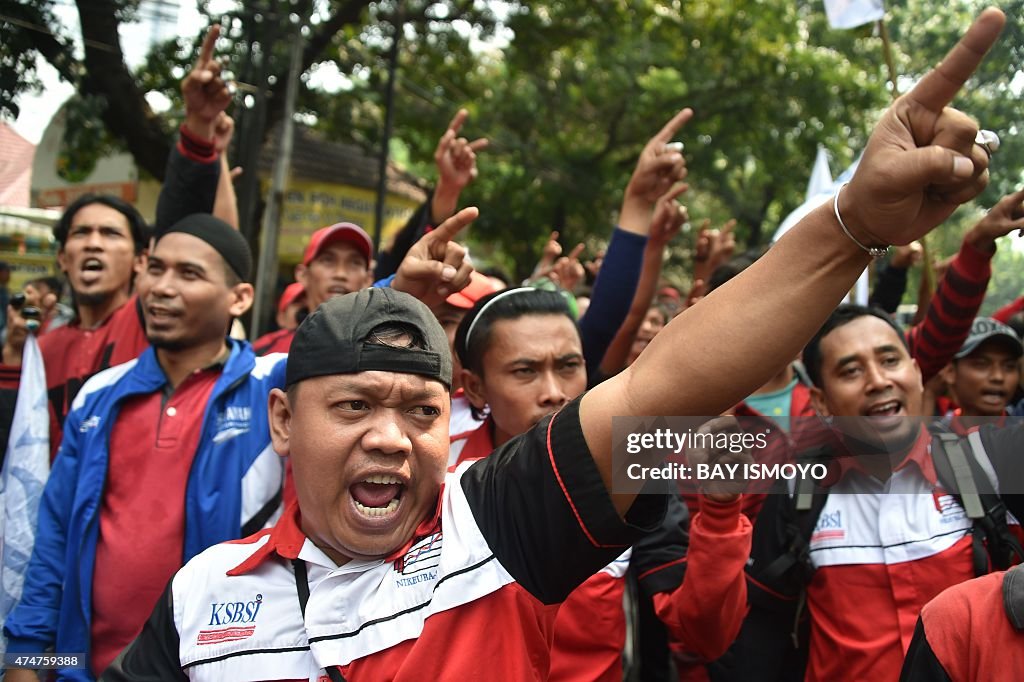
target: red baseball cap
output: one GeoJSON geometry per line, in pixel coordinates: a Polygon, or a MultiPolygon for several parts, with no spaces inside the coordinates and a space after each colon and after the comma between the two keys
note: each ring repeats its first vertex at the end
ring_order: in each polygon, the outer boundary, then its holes
{"type": "Polygon", "coordinates": [[[451,294],[446,300],[447,303],[461,309],[469,309],[473,307],[478,300],[489,294],[501,289],[490,278],[474,270],[470,276],[470,281],[465,288],[458,292],[451,294]]]}
{"type": "Polygon", "coordinates": [[[299,298],[305,295],[305,291],[304,286],[300,283],[296,282],[287,286],[280,298],[278,304],[278,312],[282,312],[299,298]]]}
{"type": "Polygon", "coordinates": [[[302,263],[308,266],[317,255],[328,245],[335,242],[342,241],[352,244],[365,258],[368,265],[372,260],[372,241],[368,234],[360,227],[352,223],[342,222],[318,230],[314,232],[305,250],[302,263]]]}
{"type": "Polygon", "coordinates": [[[670,286],[666,286],[661,289],[657,292],[659,296],[663,296],[674,299],[676,301],[680,301],[680,294],[678,290],[670,286]]]}

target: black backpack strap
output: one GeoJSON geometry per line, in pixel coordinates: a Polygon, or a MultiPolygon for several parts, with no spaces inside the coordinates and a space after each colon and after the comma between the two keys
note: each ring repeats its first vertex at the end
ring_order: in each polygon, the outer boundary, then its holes
{"type": "Polygon", "coordinates": [[[793,493],[783,504],[782,515],[785,551],[768,565],[760,575],[761,581],[766,584],[789,582],[799,584],[790,631],[790,635],[794,649],[800,649],[800,626],[805,614],[806,600],[806,586],[810,581],[814,571],[810,556],[810,539],[828,497],[828,492],[810,479],[798,478],[795,482],[793,493]]]}
{"type": "Polygon", "coordinates": [[[1003,587],[1002,592],[1004,605],[1008,618],[1016,630],[1024,632],[1024,569],[1022,565],[1018,566],[1006,572],[1003,579],[1003,587]]]}
{"type": "Polygon", "coordinates": [[[795,488],[787,503],[783,503],[782,516],[785,551],[776,558],[760,573],[759,580],[766,584],[773,584],[796,567],[800,567],[809,581],[809,576],[812,571],[809,552],[810,539],[819,516],[827,500],[827,493],[815,484],[813,480],[800,478],[796,480],[795,488]]]}
{"type": "Polygon", "coordinates": [[[979,464],[970,440],[950,433],[936,433],[932,441],[932,458],[939,481],[960,503],[973,523],[972,532],[973,563],[976,576],[987,574],[991,566],[996,569],[1005,569],[1012,565],[1015,557],[1019,560],[1024,559],[1024,549],[1019,540],[1009,528],[1005,503],[996,492],[993,483],[979,464]]]}
{"type": "Polygon", "coordinates": [[[949,481],[954,484],[950,492],[957,496],[970,519],[975,520],[984,518],[985,514],[970,462],[963,446],[970,447],[966,440],[953,433],[938,433],[932,439],[932,455],[937,474],[942,481],[949,481]]]}

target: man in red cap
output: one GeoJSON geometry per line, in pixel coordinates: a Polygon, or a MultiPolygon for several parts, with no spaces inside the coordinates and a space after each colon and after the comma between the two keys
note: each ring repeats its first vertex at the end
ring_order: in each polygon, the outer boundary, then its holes
{"type": "Polygon", "coordinates": [[[258,356],[267,355],[278,344],[280,339],[285,339],[282,343],[290,344],[290,339],[301,320],[308,311],[304,285],[299,282],[294,282],[286,287],[278,301],[277,310],[275,321],[279,328],[260,337],[254,344],[254,350],[258,356]]]}
{"type": "MultiPolygon", "coordinates": [[[[305,250],[302,262],[295,269],[295,276],[298,283],[304,287],[306,295],[306,309],[312,311],[329,298],[360,290],[369,284],[370,264],[372,260],[372,242],[368,234],[358,226],[352,223],[343,222],[316,230],[305,250]]],[[[288,352],[294,333],[294,328],[279,330],[263,336],[252,344],[258,355],[265,355],[276,352],[288,352]]]]}
{"type": "Polygon", "coordinates": [[[288,285],[279,300],[276,321],[279,326],[284,329],[296,329],[300,321],[298,316],[301,309],[305,308],[306,304],[305,295],[305,287],[300,283],[296,282],[288,285]]]}

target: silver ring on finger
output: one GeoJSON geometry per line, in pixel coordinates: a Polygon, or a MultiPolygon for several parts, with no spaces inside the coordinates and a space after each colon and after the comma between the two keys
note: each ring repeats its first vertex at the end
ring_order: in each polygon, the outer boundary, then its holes
{"type": "Polygon", "coordinates": [[[982,147],[986,152],[990,158],[1000,148],[1000,141],[998,136],[994,131],[982,129],[977,132],[975,139],[975,144],[982,147]]]}

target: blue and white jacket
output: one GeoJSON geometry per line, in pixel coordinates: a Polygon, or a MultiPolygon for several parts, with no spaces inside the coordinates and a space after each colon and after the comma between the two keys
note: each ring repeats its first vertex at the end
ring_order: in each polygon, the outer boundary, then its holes
{"type": "MultiPolygon", "coordinates": [[[[135,360],[108,369],[93,376],[78,393],[64,426],[64,437],[40,503],[37,539],[28,568],[22,598],[4,624],[9,653],[37,653],[47,651],[81,653],[90,651],[93,575],[102,497],[108,471],[110,436],[121,405],[128,398],[161,390],[167,379],[151,347],[135,360]]],[[[253,533],[279,517],[285,466],[270,444],[266,397],[272,388],[284,386],[286,354],[256,357],[248,343],[229,339],[230,355],[206,405],[199,444],[190,471],[185,500],[185,528],[183,564],[210,546],[253,533]]],[[[61,670],[61,679],[92,679],[89,669],[61,670]]]]}

